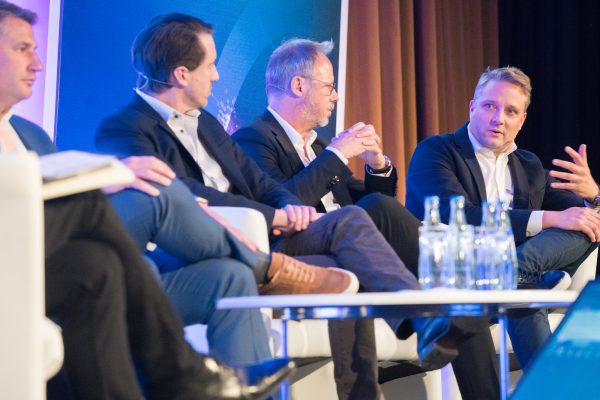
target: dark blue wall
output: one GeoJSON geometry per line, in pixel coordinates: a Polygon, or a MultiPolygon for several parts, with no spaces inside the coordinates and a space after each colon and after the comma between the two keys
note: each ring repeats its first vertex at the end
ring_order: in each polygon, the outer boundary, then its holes
{"type": "MultiPolygon", "coordinates": [[[[252,121],[267,106],[264,90],[264,71],[269,54],[286,38],[305,37],[320,40],[332,39],[339,43],[340,0],[230,0],[226,1],[190,0],[111,0],[95,1],[63,0],[63,7],[59,75],[58,113],[56,136],[57,145],[62,149],[93,150],[93,136],[99,121],[130,100],[137,76],[131,66],[129,49],[134,36],[155,16],[170,12],[181,12],[197,16],[215,27],[214,37],[219,55],[218,65],[221,80],[213,84],[213,95],[209,100],[208,110],[219,118],[229,132],[252,121]]],[[[323,134],[331,137],[334,132],[335,121],[333,118],[323,134]]],[[[333,55],[334,68],[337,72],[338,55],[333,55]]]]}

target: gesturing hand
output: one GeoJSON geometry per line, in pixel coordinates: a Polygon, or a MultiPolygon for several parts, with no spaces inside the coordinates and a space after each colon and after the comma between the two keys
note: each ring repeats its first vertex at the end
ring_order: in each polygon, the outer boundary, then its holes
{"type": "Polygon", "coordinates": [[[585,144],[581,144],[579,148],[579,152],[568,146],[565,147],[565,152],[572,158],[572,162],[556,159],[552,161],[553,165],[563,168],[570,172],[564,172],[553,170],[550,171],[550,175],[555,178],[561,179],[567,182],[553,182],[550,186],[556,189],[566,189],[587,200],[592,201],[599,191],[598,186],[592,176],[587,160],[587,149],[585,144]]]}

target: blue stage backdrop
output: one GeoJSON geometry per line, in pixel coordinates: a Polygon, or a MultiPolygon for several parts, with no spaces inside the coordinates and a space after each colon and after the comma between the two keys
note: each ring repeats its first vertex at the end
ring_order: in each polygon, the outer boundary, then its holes
{"type": "MultiPolygon", "coordinates": [[[[56,140],[60,149],[94,150],[93,137],[98,123],[105,117],[129,101],[133,93],[136,77],[130,61],[130,46],[136,34],[155,16],[171,12],[187,13],[201,18],[215,27],[214,37],[219,55],[217,64],[221,81],[215,82],[207,109],[216,116],[230,133],[250,122],[266,108],[266,97],[264,87],[264,71],[269,54],[286,38],[305,37],[320,40],[334,39],[338,51],[341,0],[229,0],[225,1],[189,0],[113,0],[95,1],[63,0],[56,140]]],[[[331,137],[334,133],[335,119],[320,134],[331,137]]],[[[336,72],[339,54],[337,50],[332,57],[336,72]]]]}

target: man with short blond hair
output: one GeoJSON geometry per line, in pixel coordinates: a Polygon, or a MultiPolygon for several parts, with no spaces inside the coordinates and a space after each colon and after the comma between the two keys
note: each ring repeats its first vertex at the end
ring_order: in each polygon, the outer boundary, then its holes
{"type": "MultiPolygon", "coordinates": [[[[482,215],[482,201],[506,200],[510,202],[509,214],[517,248],[520,287],[566,289],[570,283],[570,277],[600,240],[600,217],[593,208],[600,206],[600,193],[587,164],[586,146],[581,144],[578,152],[567,146],[566,151],[573,162],[555,160],[554,164],[569,172],[546,171],[535,154],[518,148],[514,141],[526,119],[531,93],[530,80],[524,72],[513,66],[486,70],[481,76],[469,105],[470,120],[454,133],[430,137],[418,144],[410,162],[407,178],[407,207],[418,217],[423,217],[425,196],[440,195],[440,211],[443,222],[449,221],[449,197],[457,195],[465,196],[465,213],[470,224],[480,225],[482,215]],[[562,183],[553,178],[564,179],[562,183]]],[[[526,367],[534,353],[550,334],[546,309],[509,319],[508,328],[514,350],[522,366],[526,367]]]]}

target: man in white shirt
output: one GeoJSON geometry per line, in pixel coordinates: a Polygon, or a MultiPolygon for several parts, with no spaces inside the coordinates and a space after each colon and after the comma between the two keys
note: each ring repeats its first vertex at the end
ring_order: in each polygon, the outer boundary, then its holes
{"type": "MultiPolygon", "coordinates": [[[[407,207],[418,217],[423,217],[425,196],[440,195],[440,212],[444,223],[449,219],[449,197],[462,194],[466,200],[465,210],[469,224],[480,225],[483,201],[509,200],[511,207],[509,213],[516,242],[519,265],[519,281],[522,286],[547,288],[568,286],[570,279],[566,273],[572,274],[600,240],[600,217],[594,208],[600,204],[599,189],[588,168],[585,144],[577,152],[570,148],[565,148],[573,162],[555,160],[555,165],[565,168],[567,172],[552,171],[548,173],[533,153],[517,148],[514,141],[526,118],[526,111],[530,101],[531,86],[529,78],[520,69],[509,67],[486,71],[482,74],[469,107],[470,121],[452,134],[433,136],[419,143],[410,162],[407,178],[407,207]],[[560,178],[566,182],[558,182],[553,178],[560,178]]],[[[511,318],[509,322],[509,334],[518,359],[524,367],[550,333],[546,312],[541,311],[521,318],[511,318]]]]}

